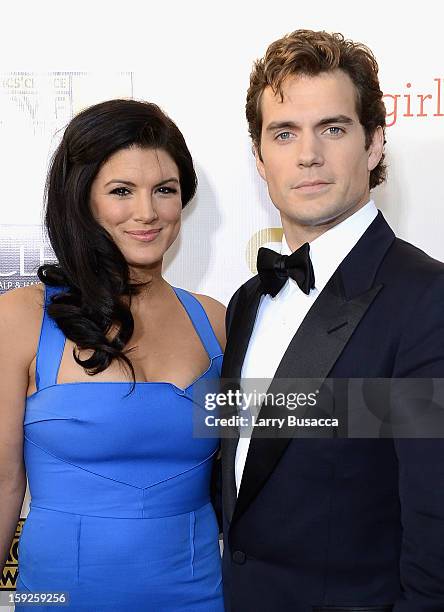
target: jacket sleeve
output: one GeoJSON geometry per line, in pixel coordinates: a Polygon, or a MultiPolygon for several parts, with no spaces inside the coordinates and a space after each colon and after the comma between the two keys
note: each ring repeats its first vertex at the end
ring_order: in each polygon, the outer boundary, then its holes
{"type": "MultiPolygon", "coordinates": [[[[393,612],[444,612],[444,438],[394,439],[399,465],[399,491],[403,532],[400,565],[401,596],[395,603],[393,612]]],[[[426,290],[413,310],[398,348],[394,377],[425,378],[444,378],[444,278],[439,277],[426,290]]],[[[439,398],[439,404],[443,404],[443,398],[439,398]]]]}
{"type": "Polygon", "coordinates": [[[226,325],[226,334],[228,338],[232,323],[235,310],[239,301],[239,298],[243,288],[241,286],[232,296],[227,307],[225,323],[226,325]]]}
{"type": "MultiPolygon", "coordinates": [[[[220,453],[214,462],[211,483],[211,495],[213,506],[214,507],[219,527],[219,531],[221,534],[223,524],[222,501],[222,476],[221,459],[220,453]]],[[[242,288],[241,286],[230,299],[227,309],[225,323],[226,325],[226,334],[228,339],[235,310],[238,303],[242,288]]]]}

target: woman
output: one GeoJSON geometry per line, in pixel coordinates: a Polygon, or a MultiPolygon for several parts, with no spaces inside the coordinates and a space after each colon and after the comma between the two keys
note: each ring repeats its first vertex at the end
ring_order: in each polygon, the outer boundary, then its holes
{"type": "Polygon", "coordinates": [[[25,487],[23,448],[32,501],[19,546],[19,592],[69,592],[70,610],[216,612],[223,611],[217,524],[209,496],[209,478],[218,441],[193,437],[193,388],[198,381],[218,379],[222,356],[224,307],[213,299],[171,287],[162,277],[162,258],[178,235],[182,209],[195,194],[196,178],[191,157],[180,130],[155,104],[115,99],[94,106],[77,115],[68,126],[52,161],[47,183],[46,227],[59,264],[42,266],[37,273],[42,283],[5,294],[0,300],[0,370],[3,376],[0,385],[0,567],[4,562],[22,504],[25,487]]]}

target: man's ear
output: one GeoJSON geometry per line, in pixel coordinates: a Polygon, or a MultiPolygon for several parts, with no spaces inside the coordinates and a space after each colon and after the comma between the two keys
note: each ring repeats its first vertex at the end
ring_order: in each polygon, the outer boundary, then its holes
{"type": "Polygon", "coordinates": [[[253,145],[253,153],[255,157],[256,163],[256,165],[258,172],[264,181],[266,181],[266,175],[265,171],[264,164],[261,158],[260,152],[256,145],[253,145]]]}
{"type": "Polygon", "coordinates": [[[371,171],[377,166],[383,154],[384,142],[384,134],[382,126],[378,126],[375,130],[373,136],[372,141],[368,149],[368,170],[371,171]]]}

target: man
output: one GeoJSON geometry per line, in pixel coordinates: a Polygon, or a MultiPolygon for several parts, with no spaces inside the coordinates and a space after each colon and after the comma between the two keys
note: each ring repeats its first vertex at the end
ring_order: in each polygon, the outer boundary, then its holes
{"type": "MultiPolygon", "coordinates": [[[[246,282],[231,299],[227,315],[228,342],[223,369],[224,378],[274,378],[272,385],[280,378],[444,378],[444,265],[406,242],[397,239],[370,197],[370,190],[385,180],[383,159],[385,115],[374,56],[365,46],[344,39],[341,35],[299,30],[273,43],[254,67],[247,97],[246,111],[259,174],[267,183],[270,198],[279,211],[283,227],[282,256],[261,249],[258,260],[259,275],[246,282]]],[[[255,427],[252,437],[222,440],[224,503],[224,576],[227,610],[234,612],[390,611],[397,612],[444,612],[444,447],[442,439],[374,439],[262,437],[255,427]]]]}

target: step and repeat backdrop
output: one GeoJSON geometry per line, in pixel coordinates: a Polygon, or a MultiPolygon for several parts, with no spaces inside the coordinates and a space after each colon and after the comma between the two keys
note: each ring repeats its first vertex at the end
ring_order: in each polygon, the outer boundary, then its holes
{"type": "MultiPolygon", "coordinates": [[[[370,46],[378,60],[387,113],[386,154],[389,171],[387,183],[373,191],[373,197],[398,235],[420,247],[436,258],[444,260],[444,191],[442,169],[444,146],[444,66],[439,18],[426,2],[411,13],[378,1],[367,6],[365,19],[357,15],[356,4],[347,2],[302,4],[288,1],[210,4],[170,2],[156,7],[129,0],[124,5],[113,2],[100,7],[81,1],[70,9],[46,2],[0,9],[4,12],[0,72],[0,151],[1,167],[0,244],[0,293],[35,282],[37,266],[54,258],[42,228],[43,189],[49,160],[70,117],[90,104],[118,97],[157,102],[178,124],[193,155],[199,179],[198,195],[184,211],[181,235],[166,256],[165,274],[170,284],[210,295],[226,303],[237,287],[254,273],[256,253],[260,245],[274,246],[281,240],[280,220],[256,171],[244,114],[245,98],[252,63],[274,39],[297,28],[334,30],[370,46]]],[[[29,508],[28,493],[0,585],[1,592],[13,592],[16,585],[19,537],[29,508]]]]}

